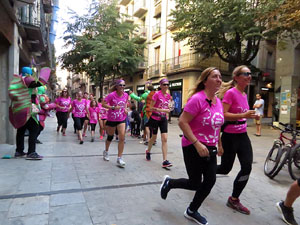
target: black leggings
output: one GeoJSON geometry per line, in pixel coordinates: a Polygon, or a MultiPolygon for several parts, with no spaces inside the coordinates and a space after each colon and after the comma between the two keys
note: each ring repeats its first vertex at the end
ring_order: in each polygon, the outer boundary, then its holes
{"type": "Polygon", "coordinates": [[[182,178],[178,179],[171,179],[169,182],[170,188],[178,188],[196,191],[196,192],[192,201],[190,204],[189,209],[192,211],[197,211],[200,206],[205,199],[209,194],[216,181],[216,169],[217,165],[216,160],[216,156],[212,156],[208,158],[206,157],[200,157],[197,151],[193,145],[188,145],[190,146],[183,147],[183,153],[186,169],[189,179],[182,178]]]}
{"type": "Polygon", "coordinates": [[[236,154],[240,162],[241,168],[234,182],[233,187],[232,197],[238,198],[248,182],[251,171],[252,170],[253,154],[251,143],[247,133],[229,133],[223,132],[222,137],[221,137],[224,153],[221,158],[221,164],[217,168],[217,174],[227,174],[232,170],[236,154]]]}
{"type": "Polygon", "coordinates": [[[56,113],[58,126],[62,126],[63,128],[67,128],[68,112],[58,112],[56,113]]]}

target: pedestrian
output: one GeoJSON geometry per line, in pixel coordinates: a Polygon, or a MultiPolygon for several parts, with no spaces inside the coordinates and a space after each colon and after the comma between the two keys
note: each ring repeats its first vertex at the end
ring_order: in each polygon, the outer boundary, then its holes
{"type": "MultiPolygon", "coordinates": [[[[85,137],[87,137],[86,133],[89,123],[89,118],[88,120],[87,115],[84,119],[83,132],[82,136],[85,137]]],[[[89,93],[85,92],[84,91],[83,98],[84,99],[85,99],[87,106],[88,108],[90,105],[90,101],[91,101],[89,93]]]]}
{"type": "Polygon", "coordinates": [[[33,75],[32,69],[28,67],[22,67],[22,75],[14,75],[14,78],[8,88],[9,96],[12,101],[11,105],[9,109],[10,115],[9,119],[13,126],[17,129],[16,140],[16,148],[15,157],[26,157],[27,160],[41,160],[43,157],[36,153],[36,141],[39,131],[39,125],[38,114],[40,110],[40,105],[37,96],[36,92],[36,88],[46,84],[49,78],[51,70],[50,68],[42,68],[40,74],[39,78],[40,79],[36,80],[33,75]],[[28,144],[28,150],[27,155],[24,151],[24,138],[26,129],[29,131],[28,144]]]}
{"type": "Polygon", "coordinates": [[[130,129],[134,129],[133,135],[136,137],[140,138],[140,131],[141,119],[139,114],[137,110],[136,111],[136,107],[137,106],[133,105],[131,107],[132,112],[131,116],[133,119],[133,127],[130,129]]]}
{"type": "Polygon", "coordinates": [[[108,109],[107,109],[102,106],[103,98],[104,97],[100,97],[98,100],[99,114],[99,123],[100,131],[99,129],[100,135],[100,140],[103,140],[103,138],[105,135],[106,125],[107,117],[107,113],[108,109]]]}
{"type": "Polygon", "coordinates": [[[289,225],[298,225],[298,224],[295,220],[293,212],[293,204],[295,201],[300,195],[300,179],[299,179],[295,181],[294,181],[292,185],[290,187],[287,193],[286,197],[284,201],[281,201],[276,204],[277,208],[281,215],[284,222],[289,225]]]}
{"type": "Polygon", "coordinates": [[[139,102],[143,102],[144,104],[142,110],[142,122],[141,120],[142,125],[143,135],[143,139],[142,143],[148,145],[148,143],[150,139],[150,132],[149,127],[147,124],[149,120],[150,116],[149,113],[151,114],[150,110],[148,114],[146,111],[147,105],[147,99],[150,93],[151,93],[150,97],[150,101],[148,105],[148,109],[149,108],[152,97],[155,92],[154,93],[154,88],[151,83],[152,82],[147,82],[146,85],[147,90],[140,96],[137,96],[135,93],[131,92],[130,93],[130,97],[135,100],[139,102]]]}
{"type": "Polygon", "coordinates": [[[167,113],[171,112],[170,111],[169,108],[169,104],[171,96],[170,95],[167,91],[169,86],[169,82],[167,79],[163,78],[160,82],[159,81],[160,85],[161,90],[160,90],[153,95],[150,106],[150,109],[152,112],[151,116],[148,123],[150,128],[153,132],[152,136],[148,144],[148,148],[146,150],[146,160],[149,161],[151,160],[151,151],[153,143],[156,141],[158,130],[158,128],[160,128],[161,136],[162,148],[163,158],[162,167],[164,168],[171,167],[172,163],[168,160],[167,159],[167,148],[168,128],[167,113]]]}
{"type": "Polygon", "coordinates": [[[69,110],[71,106],[71,99],[69,96],[68,90],[66,89],[67,88],[63,89],[60,96],[55,100],[56,106],[56,114],[58,127],[57,125],[57,132],[61,131],[63,134],[63,136],[66,136],[66,131],[68,118],[69,110]]]}
{"type": "Polygon", "coordinates": [[[262,99],[260,94],[256,94],[256,99],[257,99],[254,104],[253,107],[255,111],[256,118],[254,118],[254,122],[256,125],[256,136],[261,136],[261,121],[264,114],[264,100],[262,99]]]}
{"type": "Polygon", "coordinates": [[[74,116],[74,120],[78,136],[79,141],[80,139],[80,144],[83,144],[83,140],[82,129],[85,121],[87,117],[87,112],[88,108],[87,107],[87,103],[86,99],[83,99],[83,96],[81,91],[80,90],[77,94],[77,98],[74,100],[73,101],[71,106],[70,112],[72,112],[74,116]],[[74,108],[74,112],[73,110],[74,108]]]}
{"type": "Polygon", "coordinates": [[[97,124],[99,120],[99,111],[100,111],[97,103],[96,100],[91,100],[90,105],[90,107],[88,107],[88,118],[90,123],[91,129],[91,142],[94,142],[95,133],[95,129],[97,124]]]}
{"type": "Polygon", "coordinates": [[[249,107],[247,99],[247,95],[244,91],[251,81],[251,71],[247,66],[243,65],[235,68],[232,74],[232,80],[226,83],[223,83],[219,95],[222,99],[225,121],[224,125],[225,127],[221,137],[224,152],[221,158],[221,163],[217,168],[217,174],[227,174],[231,171],[236,156],[238,157],[241,167],[241,168],[234,181],[232,194],[228,199],[227,206],[234,209],[239,212],[245,214],[250,214],[250,210],[240,203],[239,198],[249,179],[252,167],[253,157],[253,153],[251,143],[247,133],[247,118],[255,118],[256,116],[254,110],[249,110],[249,107]]]}
{"type": "Polygon", "coordinates": [[[183,132],[182,143],[183,156],[188,178],[171,179],[167,174],[162,183],[160,191],[162,199],[166,199],[169,190],[178,188],[196,191],[193,199],[184,213],[185,217],[199,224],[208,224],[206,218],[200,215],[198,211],[202,203],[209,194],[216,181],[216,171],[217,165],[216,154],[221,155],[223,151],[221,142],[219,138],[220,129],[224,121],[222,104],[220,99],[216,98],[216,93],[219,89],[222,83],[221,73],[217,68],[209,67],[202,72],[196,83],[195,87],[192,91],[184,110],[179,119],[179,126],[183,132]]]}
{"type": "Polygon", "coordinates": [[[111,93],[104,98],[103,106],[108,109],[107,121],[106,123],[107,139],[105,145],[105,149],[103,152],[103,158],[105,161],[109,161],[109,155],[108,153],[111,142],[113,139],[114,134],[117,129],[118,133],[118,150],[117,165],[120,167],[125,167],[125,163],[122,157],[124,149],[125,133],[125,124],[127,115],[127,111],[128,95],[124,90],[125,86],[125,81],[121,79],[116,81],[114,85],[110,91],[111,93]]]}

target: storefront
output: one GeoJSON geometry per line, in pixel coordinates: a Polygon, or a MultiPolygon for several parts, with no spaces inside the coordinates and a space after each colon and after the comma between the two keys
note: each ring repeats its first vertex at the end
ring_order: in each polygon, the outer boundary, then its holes
{"type": "Polygon", "coordinates": [[[181,79],[179,80],[177,80],[169,81],[170,86],[169,86],[171,97],[172,95],[173,100],[175,105],[174,104],[174,109],[171,113],[171,116],[178,116],[181,114],[182,110],[182,94],[183,80],[181,79]]]}
{"type": "Polygon", "coordinates": [[[129,87],[125,87],[124,92],[126,92],[128,95],[130,91],[133,91],[133,87],[131,86],[129,87]]]}

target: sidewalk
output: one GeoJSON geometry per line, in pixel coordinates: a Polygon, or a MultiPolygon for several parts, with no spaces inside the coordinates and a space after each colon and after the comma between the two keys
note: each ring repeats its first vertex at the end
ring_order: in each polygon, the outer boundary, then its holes
{"type": "MultiPolygon", "coordinates": [[[[169,159],[175,166],[169,171],[161,168],[162,157],[160,147],[160,139],[153,149],[152,161],[147,162],[144,155],[146,146],[139,144],[139,140],[126,136],[124,159],[126,163],[126,169],[117,168],[116,164],[117,142],[113,140],[110,151],[111,155],[109,163],[102,160],[102,154],[105,142],[98,139],[92,144],[89,137],[85,138],[84,144],[80,146],[70,120],[66,138],[56,132],[56,119],[48,118],[46,122],[46,127],[39,139],[44,143],[37,146],[37,152],[45,157],[42,161],[30,161],[23,159],[0,159],[0,224],[7,225],[19,224],[30,225],[113,225],[191,225],[196,224],[184,218],[183,213],[194,195],[192,191],[172,190],[165,201],[160,198],[159,189],[163,177],[166,173],[175,178],[187,177],[183,161],[179,135],[181,132],[177,125],[177,120],[172,117],[172,122],[169,126],[169,159]]],[[[278,135],[278,131],[272,130],[267,126],[263,126],[262,137],[254,137],[255,129],[254,125],[249,124],[248,133],[253,145],[254,155],[254,162],[250,180],[241,197],[241,201],[252,211],[250,216],[240,214],[233,211],[225,205],[228,197],[231,193],[233,181],[239,169],[239,165],[237,161],[232,171],[228,176],[217,176],[217,181],[211,193],[200,208],[200,212],[208,219],[210,225],[237,225],[246,224],[277,225],[284,224],[281,220],[275,206],[276,202],[284,198],[289,186],[292,182],[285,168],[273,181],[266,177],[263,172],[263,163],[273,141],[278,135]]],[[[13,155],[15,147],[8,145],[0,145],[0,156],[7,154],[13,155]]],[[[300,201],[295,202],[295,215],[299,215],[300,201]]],[[[296,220],[300,222],[300,216],[296,216],[296,220]]]]}

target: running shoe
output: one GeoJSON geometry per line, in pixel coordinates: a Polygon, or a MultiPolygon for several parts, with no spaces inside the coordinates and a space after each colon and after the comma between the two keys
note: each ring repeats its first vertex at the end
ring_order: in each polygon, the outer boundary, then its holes
{"type": "Polygon", "coordinates": [[[109,161],[109,156],[108,151],[104,150],[103,153],[103,158],[105,161],[109,161]]]}
{"type": "Polygon", "coordinates": [[[103,136],[101,134],[100,139],[101,140],[103,140],[103,136]]]}
{"type": "Polygon", "coordinates": [[[160,190],[161,198],[165,200],[167,197],[169,190],[170,192],[169,182],[171,178],[167,175],[165,175],[161,185],[160,188],[160,190]]]}
{"type": "Polygon", "coordinates": [[[91,141],[92,142],[94,142],[94,138],[92,136],[91,141]]]}
{"type": "Polygon", "coordinates": [[[64,134],[63,132],[63,136],[66,136],[65,132],[64,134]]]}
{"type": "Polygon", "coordinates": [[[41,160],[43,157],[39,155],[35,152],[32,152],[34,153],[29,153],[31,154],[27,155],[26,160],[41,160]]]}
{"type": "Polygon", "coordinates": [[[192,220],[198,224],[203,225],[208,225],[208,223],[205,217],[201,216],[201,214],[197,211],[193,212],[192,213],[189,209],[188,207],[187,209],[184,213],[184,216],[188,219],[192,220]]]}
{"type": "Polygon", "coordinates": [[[16,152],[14,156],[16,158],[26,157],[27,154],[23,152],[16,152]]]}
{"type": "Polygon", "coordinates": [[[83,144],[84,143],[82,139],[79,144],[83,144]]]}
{"type": "Polygon", "coordinates": [[[292,207],[288,207],[284,206],[284,201],[281,201],[276,203],[277,208],[281,215],[284,222],[289,225],[298,225],[298,224],[295,220],[293,212],[293,208],[292,207]]]}
{"type": "Polygon", "coordinates": [[[151,160],[151,154],[146,148],[146,160],[149,161],[151,160]]]}
{"type": "Polygon", "coordinates": [[[117,165],[120,167],[124,168],[125,167],[125,163],[121,157],[118,157],[117,160],[117,165]]]}
{"type": "Polygon", "coordinates": [[[232,197],[229,197],[226,205],[231,208],[234,209],[239,212],[244,214],[248,215],[250,214],[250,210],[241,204],[239,199],[235,200],[232,199],[232,197]]]}
{"type": "Polygon", "coordinates": [[[82,137],[86,137],[88,136],[84,133],[83,132],[82,137]]]}
{"type": "Polygon", "coordinates": [[[172,167],[173,166],[172,163],[171,164],[168,160],[164,160],[166,161],[163,161],[162,166],[164,168],[168,167],[172,167]]]}
{"type": "Polygon", "coordinates": [[[36,144],[43,144],[40,140],[36,139],[36,144]]]}

